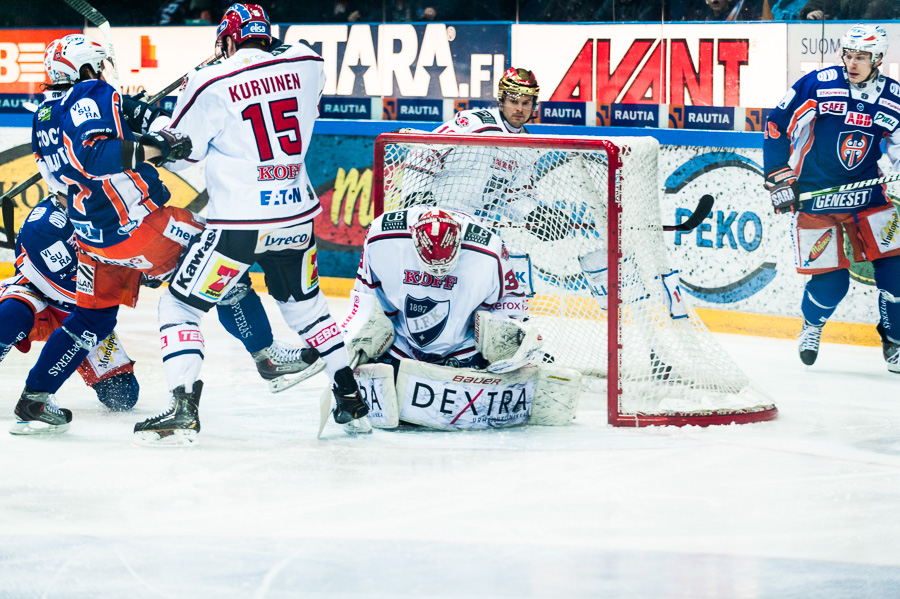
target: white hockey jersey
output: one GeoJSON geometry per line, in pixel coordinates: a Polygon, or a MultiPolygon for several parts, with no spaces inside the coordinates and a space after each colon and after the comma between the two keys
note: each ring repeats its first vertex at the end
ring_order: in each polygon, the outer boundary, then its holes
{"type": "Polygon", "coordinates": [[[432,132],[436,133],[477,134],[512,134],[527,133],[524,125],[518,128],[512,127],[502,116],[498,107],[487,109],[477,109],[462,111],[456,114],[454,119],[443,124],[432,132]]]}
{"type": "MultiPolygon", "coordinates": [[[[533,166],[540,156],[536,151],[525,149],[508,150],[475,146],[439,146],[433,149],[411,149],[404,162],[402,172],[395,176],[402,186],[403,204],[430,203],[463,211],[485,219],[489,213],[506,210],[516,200],[531,198],[534,173],[533,166]]],[[[475,134],[496,135],[527,133],[524,128],[513,128],[501,118],[499,108],[462,111],[454,119],[435,129],[434,133],[471,135],[475,134]]]]}
{"type": "Polygon", "coordinates": [[[279,47],[270,53],[256,49],[240,49],[230,58],[192,73],[176,105],[169,127],[190,137],[193,147],[187,164],[207,158],[206,173],[209,201],[206,226],[222,229],[255,229],[292,226],[312,219],[322,211],[305,169],[304,158],[311,138],[325,79],[322,58],[306,45],[298,43],[279,47]]]}
{"type": "Polygon", "coordinates": [[[517,318],[523,317],[527,309],[526,297],[508,260],[508,254],[499,237],[481,225],[471,216],[456,212],[453,216],[461,222],[463,231],[458,264],[451,274],[443,277],[435,277],[423,271],[412,241],[410,228],[430,206],[421,206],[403,210],[384,213],[373,222],[367,235],[355,286],[357,292],[375,295],[383,309],[394,325],[395,340],[388,352],[395,358],[410,358],[422,361],[439,362],[451,357],[463,361],[475,355],[474,328],[474,311],[482,309],[517,318]]]}

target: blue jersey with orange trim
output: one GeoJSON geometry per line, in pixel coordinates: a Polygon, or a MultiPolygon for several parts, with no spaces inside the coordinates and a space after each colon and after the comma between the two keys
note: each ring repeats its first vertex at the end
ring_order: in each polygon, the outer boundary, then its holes
{"type": "MultiPolygon", "coordinates": [[[[797,173],[800,192],[814,191],[883,176],[876,162],[882,157],[881,142],[885,140],[885,150],[896,169],[900,168],[900,83],[880,74],[864,84],[850,84],[843,67],[835,66],[810,73],[799,79],[769,116],[764,141],[764,166],[766,174],[788,165],[797,173]]],[[[804,207],[804,212],[821,213],[853,212],[886,203],[885,187],[881,185],[822,197],[804,207]]]]}
{"type": "Polygon", "coordinates": [[[15,264],[16,273],[25,277],[30,285],[40,292],[49,304],[66,312],[70,312],[75,308],[76,270],[78,262],[74,229],[65,212],[52,198],[48,197],[39,203],[30,213],[20,229],[16,239],[15,264]]]}
{"type": "Polygon", "coordinates": [[[34,154],[44,162],[53,176],[68,185],[69,215],[79,241],[95,247],[109,247],[124,241],[149,213],[168,201],[170,194],[163,185],[155,168],[147,163],[140,163],[132,170],[125,170],[123,164],[123,141],[135,141],[134,135],[124,123],[119,94],[107,83],[96,79],[76,83],[58,102],[45,104],[35,113],[32,142],[34,154]]]}

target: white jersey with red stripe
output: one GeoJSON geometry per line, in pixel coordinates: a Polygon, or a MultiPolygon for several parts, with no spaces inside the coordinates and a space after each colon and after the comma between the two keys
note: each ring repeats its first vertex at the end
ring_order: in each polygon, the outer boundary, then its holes
{"type": "Polygon", "coordinates": [[[307,46],[299,43],[281,46],[270,52],[249,48],[240,49],[231,57],[191,74],[173,112],[170,128],[190,137],[193,151],[185,164],[205,159],[208,196],[207,224],[210,228],[250,230],[292,226],[312,219],[322,211],[305,169],[304,158],[311,138],[325,79],[322,58],[307,46]]]}
{"type": "MultiPolygon", "coordinates": [[[[451,357],[463,361],[475,355],[474,314],[476,310],[486,310],[517,318],[523,317],[527,309],[527,301],[508,259],[508,254],[500,238],[479,223],[474,217],[458,212],[452,212],[463,227],[459,261],[452,273],[443,277],[434,277],[423,270],[412,241],[410,228],[430,206],[419,206],[405,210],[386,212],[373,221],[366,238],[355,287],[356,292],[375,295],[381,307],[394,324],[395,340],[388,352],[396,358],[410,358],[422,361],[439,362],[451,357]]],[[[364,321],[367,315],[360,315],[364,321]]]]}

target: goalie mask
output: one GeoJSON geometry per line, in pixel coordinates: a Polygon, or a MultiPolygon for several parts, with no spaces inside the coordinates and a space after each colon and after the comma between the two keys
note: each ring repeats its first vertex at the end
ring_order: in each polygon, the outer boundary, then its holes
{"type": "Polygon", "coordinates": [[[267,46],[272,42],[270,20],[262,7],[254,4],[233,4],[226,11],[218,27],[217,33],[216,46],[217,51],[224,52],[224,39],[229,36],[233,41],[236,48],[245,42],[251,40],[258,41],[267,46]]]}
{"type": "Polygon", "coordinates": [[[423,270],[435,277],[442,277],[452,272],[458,262],[461,236],[461,225],[446,211],[435,208],[425,212],[411,228],[412,240],[423,270]]]}
{"type": "Polygon", "coordinates": [[[67,84],[74,84],[80,80],[80,70],[82,66],[89,65],[97,75],[102,72],[102,64],[106,57],[106,52],[103,46],[91,38],[80,34],[70,34],[49,44],[44,54],[44,66],[52,85],[67,84]]]}

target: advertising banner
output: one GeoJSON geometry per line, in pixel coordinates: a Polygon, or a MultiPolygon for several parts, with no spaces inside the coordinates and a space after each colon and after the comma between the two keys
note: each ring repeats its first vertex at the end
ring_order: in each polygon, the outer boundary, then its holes
{"type": "MultiPolygon", "coordinates": [[[[841,37],[856,23],[850,22],[824,23],[814,22],[812,23],[791,23],[787,25],[787,83],[789,87],[804,74],[839,63],[841,37]]],[[[880,72],[896,80],[900,80],[900,47],[896,42],[900,37],[900,21],[887,21],[878,24],[886,31],[890,43],[880,72]]]]}
{"type": "Polygon", "coordinates": [[[43,54],[49,42],[69,34],[80,33],[79,29],[5,29],[0,40],[0,94],[14,94],[35,95],[41,93],[41,85],[49,82],[43,67],[43,54]]]}
{"type": "MultiPolygon", "coordinates": [[[[156,93],[213,55],[215,51],[216,26],[180,26],[176,27],[112,27],[112,37],[117,61],[119,81],[125,94],[133,94],[145,89],[150,94],[156,93]]],[[[105,38],[98,28],[87,28],[86,34],[103,43],[105,38]]]]}
{"type": "Polygon", "coordinates": [[[328,96],[451,99],[490,99],[494,94],[499,80],[508,63],[509,26],[505,24],[458,24],[430,23],[418,24],[293,25],[287,28],[282,38],[287,42],[303,41],[324,57],[326,72],[326,86],[324,94],[328,96]]]}
{"type": "Polygon", "coordinates": [[[653,24],[512,25],[512,52],[514,65],[533,70],[541,85],[541,100],[636,104],[662,104],[710,106],[774,106],[786,90],[786,36],[784,24],[718,24],[712,28],[706,24],[653,24]]]}

